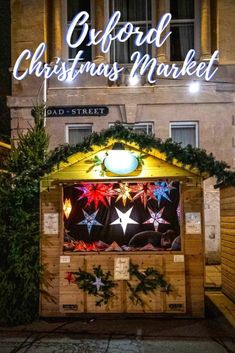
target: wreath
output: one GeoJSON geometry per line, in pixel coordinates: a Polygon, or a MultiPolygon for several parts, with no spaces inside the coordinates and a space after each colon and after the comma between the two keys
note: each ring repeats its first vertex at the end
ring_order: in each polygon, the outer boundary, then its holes
{"type": "Polygon", "coordinates": [[[93,266],[93,273],[88,273],[90,272],[83,271],[79,268],[78,272],[70,272],[73,277],[73,282],[76,283],[79,288],[91,295],[99,298],[96,300],[96,306],[100,306],[103,304],[107,304],[112,297],[114,297],[113,289],[116,285],[111,279],[111,275],[110,271],[106,272],[102,270],[100,265],[97,267],[93,266]]]}
{"type": "Polygon", "coordinates": [[[154,293],[155,290],[160,287],[167,294],[172,291],[171,286],[158,271],[150,267],[149,267],[143,271],[139,271],[139,266],[132,263],[130,263],[129,271],[131,276],[135,276],[138,280],[138,282],[135,287],[131,285],[129,281],[127,284],[131,293],[129,297],[134,304],[136,305],[140,304],[143,308],[144,302],[141,296],[142,293],[147,295],[149,292],[154,293]]]}
{"type": "MultiPolygon", "coordinates": [[[[111,275],[110,271],[106,272],[103,271],[100,265],[97,267],[93,266],[93,273],[83,271],[79,268],[78,272],[68,272],[65,278],[70,283],[72,282],[77,284],[77,286],[85,292],[98,298],[96,301],[96,306],[100,306],[103,304],[107,304],[111,298],[115,296],[113,289],[117,284],[111,279],[111,275]]],[[[164,279],[163,275],[153,268],[149,267],[143,271],[139,271],[139,265],[131,263],[130,264],[129,272],[131,276],[135,276],[138,280],[137,286],[132,286],[128,280],[127,283],[128,287],[131,293],[129,297],[134,304],[144,306],[144,302],[141,296],[142,293],[146,295],[151,292],[154,293],[155,290],[160,287],[167,295],[172,290],[170,284],[164,279]]]]}

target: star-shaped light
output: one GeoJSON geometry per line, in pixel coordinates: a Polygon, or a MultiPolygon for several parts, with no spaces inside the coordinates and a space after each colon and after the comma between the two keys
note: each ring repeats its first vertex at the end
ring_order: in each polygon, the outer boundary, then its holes
{"type": "Polygon", "coordinates": [[[78,223],[76,224],[81,225],[86,225],[87,227],[88,233],[90,234],[92,227],[96,225],[97,226],[102,226],[104,225],[100,223],[96,220],[96,216],[99,210],[97,210],[93,213],[92,214],[88,214],[84,209],[82,209],[85,219],[78,223]]]}
{"type": "Polygon", "coordinates": [[[120,224],[123,230],[124,235],[125,235],[126,229],[128,224],[138,224],[137,222],[130,218],[130,215],[132,211],[133,207],[128,210],[128,211],[124,213],[120,211],[120,210],[115,207],[116,211],[118,215],[118,218],[113,222],[109,225],[113,225],[120,224]]]}
{"type": "Polygon", "coordinates": [[[68,219],[70,214],[72,210],[72,206],[71,201],[69,198],[66,198],[63,204],[63,208],[66,219],[68,219]]]}
{"type": "Polygon", "coordinates": [[[130,192],[132,191],[130,187],[129,188],[128,183],[119,183],[119,188],[115,189],[114,189],[118,195],[116,202],[120,199],[122,199],[124,207],[126,204],[127,199],[131,200],[132,202],[132,196],[131,198],[130,192]]]}
{"type": "Polygon", "coordinates": [[[91,284],[94,285],[96,287],[97,291],[98,292],[103,285],[104,287],[104,284],[101,279],[102,278],[95,277],[96,280],[91,284]]]}
{"type": "Polygon", "coordinates": [[[152,217],[143,223],[146,224],[153,224],[156,232],[158,229],[159,224],[169,224],[169,222],[168,222],[162,218],[162,214],[164,210],[164,206],[159,212],[156,213],[153,211],[148,207],[149,212],[151,216],[152,217]]]}
{"type": "Polygon", "coordinates": [[[132,191],[133,192],[137,194],[133,197],[133,200],[140,198],[140,199],[144,206],[144,208],[146,208],[148,199],[151,198],[155,189],[155,186],[150,184],[151,183],[138,183],[138,184],[131,187],[132,191]]]}
{"type": "Polygon", "coordinates": [[[153,196],[157,199],[158,203],[158,207],[159,206],[162,198],[164,198],[171,202],[170,198],[168,197],[167,193],[169,194],[171,188],[172,190],[172,186],[170,186],[170,188],[169,190],[169,185],[171,184],[167,184],[166,182],[154,182],[155,188],[153,192],[153,196]]]}
{"type": "Polygon", "coordinates": [[[79,186],[74,188],[82,191],[82,195],[80,196],[78,200],[80,200],[84,198],[87,198],[87,202],[85,207],[90,205],[93,201],[96,210],[100,201],[105,207],[109,207],[106,199],[109,195],[110,189],[110,185],[109,185],[102,183],[93,184],[91,183],[84,183],[79,186]]]}

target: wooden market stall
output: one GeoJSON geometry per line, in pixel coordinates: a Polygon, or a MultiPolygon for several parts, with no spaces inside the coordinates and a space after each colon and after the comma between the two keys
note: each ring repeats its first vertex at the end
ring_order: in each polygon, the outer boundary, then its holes
{"type": "Polygon", "coordinates": [[[174,160],[170,163],[166,161],[166,156],[155,149],[141,151],[136,144],[123,141],[120,161],[118,158],[117,141],[111,139],[104,146],[92,146],[92,151],[88,153],[77,153],[68,158],[68,163],[62,163],[41,181],[41,263],[46,266],[43,289],[40,301],[40,313],[43,317],[106,313],[151,313],[195,317],[204,317],[204,245],[202,207],[203,199],[201,177],[197,171],[174,160]],[[130,168],[125,165],[125,152],[130,165],[134,163],[130,168]],[[101,305],[96,304],[101,299],[101,305]]]}
{"type": "Polygon", "coordinates": [[[225,186],[220,188],[220,199],[221,205],[220,209],[221,221],[221,262],[222,284],[222,292],[235,302],[235,187],[230,186],[228,187],[225,186]]]}

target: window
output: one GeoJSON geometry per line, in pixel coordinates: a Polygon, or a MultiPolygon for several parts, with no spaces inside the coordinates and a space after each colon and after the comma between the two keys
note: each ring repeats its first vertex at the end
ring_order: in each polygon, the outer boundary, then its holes
{"type": "Polygon", "coordinates": [[[90,124],[73,124],[71,125],[67,125],[66,128],[66,143],[69,143],[70,145],[74,145],[78,143],[82,143],[85,137],[89,136],[92,132],[92,125],[90,124]]]}
{"type": "Polygon", "coordinates": [[[171,22],[170,29],[172,33],[170,37],[170,61],[183,61],[185,58],[188,51],[195,48],[195,18],[196,10],[195,6],[198,1],[192,0],[170,0],[170,13],[172,14],[172,18],[171,22]]]}
{"type": "MultiPolygon", "coordinates": [[[[150,122],[146,123],[141,123],[129,124],[127,123],[121,124],[125,127],[135,131],[137,133],[144,133],[148,135],[152,135],[153,133],[153,123],[149,123],[150,122]]],[[[114,126],[114,123],[110,123],[109,126],[109,127],[114,126]]]]}
{"type": "Polygon", "coordinates": [[[174,122],[170,123],[170,136],[172,139],[174,141],[182,144],[182,147],[186,147],[189,144],[193,146],[194,147],[198,147],[198,123],[196,122],[174,122]]]}
{"type": "MultiPolygon", "coordinates": [[[[116,11],[121,11],[121,18],[118,26],[116,26],[115,35],[118,30],[121,27],[127,22],[131,22],[135,25],[139,27],[141,31],[146,32],[151,28],[152,24],[151,4],[151,0],[110,0],[110,15],[116,11]]],[[[119,43],[117,40],[112,46],[110,56],[111,62],[126,63],[130,63],[130,59],[132,54],[136,51],[140,51],[143,55],[147,53],[151,54],[151,46],[147,44],[137,47],[134,44],[134,35],[129,40],[123,43],[119,43]]]]}
{"type": "MultiPolygon", "coordinates": [[[[88,12],[90,15],[88,24],[91,29],[91,1],[89,0],[67,0],[67,26],[69,26],[74,17],[79,13],[79,12],[84,11],[88,12]]],[[[86,45],[89,41],[89,36],[87,36],[81,45],[77,48],[70,48],[69,46],[69,51],[68,56],[69,60],[73,60],[79,50],[83,50],[84,52],[83,56],[84,62],[93,60],[92,59],[92,53],[91,46],[86,46],[86,45]]],[[[81,27],[77,26],[73,32],[72,41],[73,42],[75,42],[78,37],[80,36],[81,32],[81,27]]]]}

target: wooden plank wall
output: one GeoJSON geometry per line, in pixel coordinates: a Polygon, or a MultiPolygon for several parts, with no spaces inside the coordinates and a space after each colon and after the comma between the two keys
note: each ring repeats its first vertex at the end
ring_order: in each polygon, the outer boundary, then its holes
{"type": "MultiPolygon", "coordinates": [[[[204,317],[204,250],[203,233],[196,235],[191,234],[183,235],[183,244],[184,262],[177,262],[173,253],[159,253],[155,254],[151,253],[131,254],[122,253],[96,254],[65,254],[70,256],[71,261],[70,264],[60,264],[60,256],[63,255],[62,250],[62,237],[60,234],[54,235],[44,235],[42,231],[42,240],[41,244],[42,250],[42,264],[47,266],[47,269],[53,277],[52,281],[47,277],[50,286],[43,286],[51,296],[55,296],[55,303],[48,301],[46,295],[41,295],[41,307],[40,314],[45,317],[56,316],[62,316],[74,313],[74,311],[64,310],[63,305],[71,303],[76,304],[80,313],[92,312],[96,313],[100,312],[104,312],[104,307],[98,308],[95,305],[95,299],[90,296],[89,297],[79,290],[75,284],[69,284],[65,277],[67,271],[76,271],[79,267],[85,270],[91,271],[93,265],[101,264],[104,269],[109,270],[113,273],[114,256],[129,256],[133,262],[139,264],[142,269],[152,266],[158,269],[174,287],[175,291],[168,296],[158,291],[155,295],[151,295],[146,298],[150,305],[144,308],[144,312],[167,313],[185,315],[188,317],[204,317]]],[[[182,184],[182,198],[183,212],[202,212],[202,191],[201,186],[189,185],[182,184]]],[[[120,313],[124,312],[133,313],[143,312],[143,308],[134,306],[129,298],[127,287],[125,281],[120,281],[116,289],[118,299],[114,300],[109,308],[109,312],[120,313]]],[[[51,188],[49,192],[45,189],[41,195],[41,200],[42,222],[44,213],[52,213],[61,211],[61,190],[59,186],[51,188]]],[[[183,233],[185,228],[183,224],[183,233]]]]}
{"type": "Polygon", "coordinates": [[[222,279],[222,290],[229,298],[235,302],[235,187],[228,187],[226,188],[222,188],[220,192],[221,202],[221,206],[220,210],[221,214],[221,257],[222,279]]]}
{"type": "MultiPolygon", "coordinates": [[[[204,317],[204,253],[203,214],[202,205],[203,195],[203,191],[200,185],[188,185],[182,184],[182,192],[181,196],[183,201],[183,215],[186,212],[200,212],[202,219],[202,230],[201,234],[183,234],[184,243],[185,264],[186,286],[187,310],[188,316],[197,317],[204,317]]],[[[185,220],[183,221],[184,225],[185,225],[185,220]]]]}
{"type": "MultiPolygon", "coordinates": [[[[173,254],[157,254],[155,255],[147,253],[141,254],[126,254],[120,253],[108,254],[102,253],[98,255],[94,254],[87,255],[83,254],[73,254],[70,256],[71,260],[70,264],[61,264],[60,269],[60,309],[61,313],[117,313],[180,313],[185,313],[186,309],[185,290],[185,275],[184,262],[175,262],[173,254]],[[82,290],[78,289],[77,285],[73,283],[69,284],[67,279],[65,279],[67,272],[76,272],[79,268],[92,273],[94,264],[96,266],[100,265],[105,272],[110,271],[113,278],[114,270],[114,257],[129,257],[131,262],[139,265],[140,270],[144,270],[148,267],[153,267],[163,274],[168,283],[170,283],[173,289],[169,295],[159,290],[147,295],[141,295],[145,304],[143,308],[141,305],[136,305],[129,299],[130,293],[126,281],[116,281],[117,285],[114,290],[115,296],[108,305],[96,306],[96,297],[85,294],[82,290]],[[77,309],[69,309],[67,304],[73,304],[77,309]]],[[[131,278],[129,282],[132,286],[139,282],[136,278],[131,278]]]]}
{"type": "MultiPolygon", "coordinates": [[[[61,240],[60,233],[51,235],[49,234],[45,235],[43,232],[43,228],[42,226],[44,218],[45,213],[60,213],[61,203],[61,191],[59,186],[51,187],[49,192],[46,187],[41,193],[41,263],[44,269],[44,276],[43,282],[41,285],[42,290],[47,292],[40,296],[40,315],[47,317],[51,317],[60,316],[59,307],[59,265],[60,257],[62,246],[61,240]]],[[[59,228],[62,227],[60,223],[59,228]]]]}

